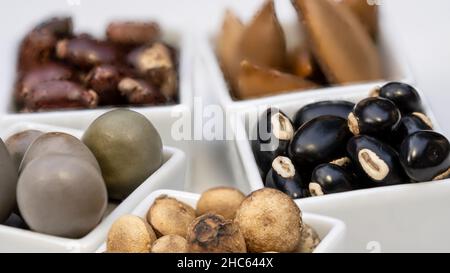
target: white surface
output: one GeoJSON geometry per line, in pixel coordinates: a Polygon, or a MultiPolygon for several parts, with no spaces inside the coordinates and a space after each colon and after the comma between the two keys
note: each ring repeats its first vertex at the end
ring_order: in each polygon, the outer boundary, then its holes
{"type": "MultiPolygon", "coordinates": [[[[319,253],[333,252],[340,248],[345,236],[345,225],[342,221],[328,217],[317,215],[315,214],[303,213],[302,218],[306,224],[310,225],[311,227],[315,229],[322,241],[317,247],[314,252],[319,253]]],[[[155,199],[162,195],[170,196],[195,208],[200,195],[191,193],[169,190],[160,190],[152,193],[133,210],[131,214],[141,217],[145,219],[148,211],[152,204],[154,203],[155,199]]],[[[106,251],[106,244],[104,243],[96,252],[102,253],[106,251]]]]}
{"type": "MultiPolygon", "coordinates": [[[[110,225],[120,216],[130,212],[146,197],[155,190],[163,188],[180,189],[184,188],[184,180],[186,167],[185,162],[185,154],[181,151],[177,149],[165,146],[163,150],[164,161],[163,165],[148,178],[134,191],[105,217],[97,227],[84,237],[80,239],[70,239],[41,234],[26,230],[0,225],[0,252],[90,252],[95,250],[104,241],[110,225]]],[[[34,129],[46,132],[65,132],[79,138],[82,136],[82,131],[45,125],[30,123],[18,123],[3,130],[0,134],[3,140],[14,134],[29,129],[34,129]]]]}

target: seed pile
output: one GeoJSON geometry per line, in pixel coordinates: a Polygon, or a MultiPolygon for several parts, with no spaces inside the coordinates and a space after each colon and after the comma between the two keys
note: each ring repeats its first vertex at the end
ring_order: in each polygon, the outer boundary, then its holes
{"type": "Polygon", "coordinates": [[[2,179],[0,183],[0,223],[45,234],[68,238],[81,238],[94,229],[105,215],[108,201],[116,202],[124,199],[161,166],[163,159],[161,138],[150,122],[139,113],[124,109],[118,109],[106,113],[95,120],[89,127],[81,140],[71,135],[60,132],[50,132],[46,133],[34,130],[27,130],[13,135],[6,140],[5,145],[0,139],[0,157],[1,161],[0,172],[2,179]],[[120,169],[120,175],[116,174],[120,169]]]}
{"type": "Polygon", "coordinates": [[[306,38],[301,42],[296,44],[288,40],[277,17],[273,0],[268,0],[246,25],[230,10],[226,12],[221,30],[217,37],[216,52],[225,78],[235,99],[241,100],[279,94],[285,92],[312,89],[324,86],[369,81],[383,78],[382,63],[377,41],[378,31],[378,17],[377,6],[358,0],[292,0],[293,9],[297,11],[300,25],[295,29],[296,33],[289,33],[306,38]]]}
{"type": "Polygon", "coordinates": [[[85,33],[79,34],[74,33],[72,20],[69,16],[59,18],[51,18],[39,24],[24,37],[20,45],[18,57],[17,72],[17,79],[15,89],[15,100],[18,110],[22,112],[31,112],[64,109],[74,109],[95,108],[99,106],[140,105],[162,105],[174,103],[177,99],[178,80],[177,67],[177,54],[175,49],[161,41],[161,30],[158,24],[154,22],[122,21],[111,22],[106,29],[106,39],[102,40],[85,33]]]}
{"type": "Polygon", "coordinates": [[[125,215],[118,219],[112,226],[109,232],[107,242],[107,252],[182,253],[200,253],[297,252],[306,253],[313,252],[320,242],[320,238],[313,228],[303,222],[300,209],[288,196],[277,190],[265,188],[252,193],[247,197],[235,188],[217,187],[203,193],[197,203],[196,209],[174,198],[165,195],[157,198],[147,212],[146,219],[132,215],[125,215]]]}
{"type": "Polygon", "coordinates": [[[324,101],[306,105],[297,111],[292,121],[281,111],[275,108],[270,108],[260,117],[256,130],[256,139],[251,141],[253,152],[266,187],[279,189],[294,198],[301,198],[375,187],[446,179],[450,176],[450,144],[447,138],[433,130],[433,126],[423,109],[421,99],[413,87],[403,83],[391,82],[372,92],[369,97],[355,104],[345,101],[324,101]]]}

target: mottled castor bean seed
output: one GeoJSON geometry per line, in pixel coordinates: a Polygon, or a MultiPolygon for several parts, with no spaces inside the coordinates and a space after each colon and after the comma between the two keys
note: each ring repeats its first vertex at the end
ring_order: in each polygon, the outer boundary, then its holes
{"type": "Polygon", "coordinates": [[[99,105],[116,105],[125,102],[124,97],[120,93],[118,86],[119,82],[121,79],[121,75],[119,71],[116,67],[111,65],[106,64],[95,67],[90,71],[86,77],[86,83],[89,88],[94,90],[98,94],[99,98],[99,105]]]}
{"type": "Polygon", "coordinates": [[[178,83],[177,82],[176,68],[172,59],[171,51],[168,47],[161,43],[156,43],[151,46],[146,46],[135,49],[127,56],[128,63],[137,69],[139,73],[147,79],[158,88],[168,98],[172,98],[175,96],[178,83]]]}
{"type": "Polygon", "coordinates": [[[129,103],[134,104],[145,105],[153,105],[162,104],[167,101],[164,95],[162,94],[150,84],[144,80],[129,78],[123,78],[120,82],[118,87],[122,95],[126,96],[129,103]]]}
{"type": "Polygon", "coordinates": [[[121,21],[116,21],[109,24],[107,28],[106,33],[108,40],[115,43],[126,45],[141,45],[147,43],[151,43],[159,39],[161,35],[160,27],[157,23],[153,22],[143,22],[121,21]]]}
{"type": "Polygon", "coordinates": [[[43,82],[36,85],[25,99],[25,111],[40,111],[53,109],[82,108],[92,108],[97,106],[98,102],[98,95],[93,91],[84,89],[83,87],[76,83],[68,81],[49,81],[47,82],[43,82]]]}
{"type": "Polygon", "coordinates": [[[96,40],[87,36],[81,36],[71,39],[66,39],[59,41],[56,47],[56,54],[58,58],[65,60],[72,64],[82,67],[90,67],[103,64],[110,64],[114,63],[118,61],[118,54],[115,48],[110,44],[102,41],[96,40]]]}
{"type": "Polygon", "coordinates": [[[70,68],[66,65],[54,62],[50,62],[37,67],[32,69],[25,73],[18,83],[16,90],[16,101],[23,104],[23,99],[30,93],[34,86],[42,82],[52,81],[57,80],[67,80],[71,79],[74,74],[70,68]]]}

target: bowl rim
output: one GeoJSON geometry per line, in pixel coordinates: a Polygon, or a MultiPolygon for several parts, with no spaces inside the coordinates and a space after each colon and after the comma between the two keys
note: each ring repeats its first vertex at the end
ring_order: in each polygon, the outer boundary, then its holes
{"type": "MultiPolygon", "coordinates": [[[[338,219],[312,213],[308,213],[302,212],[302,218],[307,222],[320,222],[329,227],[329,231],[321,238],[321,242],[314,251],[314,253],[320,253],[329,252],[330,250],[334,250],[340,244],[344,237],[346,226],[344,222],[338,219]]],[[[190,199],[190,203],[196,203],[200,198],[200,194],[182,191],[170,190],[163,189],[154,191],[143,200],[136,207],[130,214],[141,217],[145,217],[149,208],[156,198],[163,195],[175,198],[183,202],[190,199]]],[[[103,243],[96,251],[96,253],[102,253],[106,251],[106,242],[103,243]]]]}
{"type": "MultiPolygon", "coordinates": [[[[0,224],[0,234],[5,234],[27,240],[41,241],[42,245],[50,245],[62,247],[71,252],[83,252],[93,250],[98,247],[98,241],[103,240],[104,234],[111,223],[122,214],[126,213],[125,208],[129,202],[138,197],[134,195],[147,185],[157,180],[162,176],[179,168],[180,164],[185,162],[186,156],[183,151],[173,147],[167,146],[163,146],[163,153],[164,161],[162,165],[126,198],[119,204],[105,217],[101,221],[98,225],[87,234],[81,238],[75,239],[45,234],[37,232],[4,225],[0,224]]],[[[5,129],[1,135],[4,138],[17,132],[24,128],[28,130],[32,128],[45,131],[57,131],[69,133],[80,139],[84,131],[79,130],[29,122],[20,122],[5,129]]]]}

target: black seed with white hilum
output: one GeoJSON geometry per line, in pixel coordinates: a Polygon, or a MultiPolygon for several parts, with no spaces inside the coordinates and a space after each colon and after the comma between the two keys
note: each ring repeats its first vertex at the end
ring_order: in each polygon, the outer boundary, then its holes
{"type": "Polygon", "coordinates": [[[364,172],[370,179],[367,184],[368,187],[375,186],[395,185],[409,182],[399,161],[398,154],[391,146],[372,137],[364,135],[360,135],[355,137],[354,137],[348,142],[347,151],[353,162],[355,162],[360,170],[364,172]]]}
{"type": "Polygon", "coordinates": [[[295,176],[295,168],[290,159],[286,157],[279,156],[273,161],[272,165],[273,169],[277,172],[277,174],[284,178],[291,178],[295,176]]]}
{"type": "Polygon", "coordinates": [[[284,116],[284,115],[280,113],[277,113],[272,116],[271,121],[272,128],[273,134],[277,139],[282,140],[290,140],[294,134],[294,130],[292,125],[288,118],[284,116]]]}

